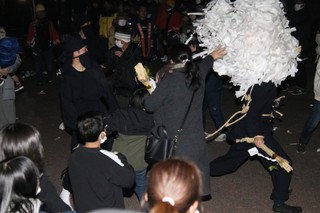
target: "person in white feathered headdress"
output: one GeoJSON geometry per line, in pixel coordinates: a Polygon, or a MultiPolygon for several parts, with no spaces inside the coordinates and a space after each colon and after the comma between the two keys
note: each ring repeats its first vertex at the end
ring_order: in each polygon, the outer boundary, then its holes
{"type": "MultiPolygon", "coordinates": [[[[229,122],[225,125],[230,126],[228,132],[228,138],[232,143],[228,152],[224,155],[213,160],[210,164],[210,176],[221,176],[235,171],[247,160],[253,155],[258,160],[267,168],[272,178],[273,187],[271,198],[274,202],[272,210],[276,212],[298,213],[302,211],[301,207],[288,205],[284,202],[289,199],[289,189],[292,173],[291,161],[289,157],[272,135],[272,126],[271,121],[274,116],[273,104],[277,95],[277,86],[288,76],[293,76],[297,71],[297,64],[296,60],[299,53],[298,42],[290,33],[294,30],[289,28],[288,21],[284,15],[282,3],[277,0],[237,0],[232,2],[228,0],[212,0],[203,11],[204,18],[195,22],[196,31],[202,44],[208,51],[218,45],[226,46],[227,55],[221,59],[215,61],[214,71],[221,75],[228,75],[234,85],[238,87],[236,95],[244,100],[244,107],[232,118],[234,122],[229,122]]],[[[197,55],[199,56],[207,55],[206,51],[197,55]]]]}

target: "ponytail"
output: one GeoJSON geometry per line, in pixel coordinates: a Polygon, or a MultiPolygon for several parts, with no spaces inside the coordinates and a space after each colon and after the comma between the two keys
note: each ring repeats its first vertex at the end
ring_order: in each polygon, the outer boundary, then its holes
{"type": "Polygon", "coordinates": [[[198,66],[195,62],[191,61],[187,61],[185,64],[185,71],[187,75],[186,85],[194,91],[198,90],[201,84],[200,78],[198,70],[199,70],[198,66]]]}
{"type": "Polygon", "coordinates": [[[169,202],[159,201],[161,202],[157,202],[150,210],[149,213],[179,213],[178,209],[170,204],[169,202]]]}

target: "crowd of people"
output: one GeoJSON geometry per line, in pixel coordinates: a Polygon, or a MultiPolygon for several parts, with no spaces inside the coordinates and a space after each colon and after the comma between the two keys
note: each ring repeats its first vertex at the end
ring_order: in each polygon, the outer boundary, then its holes
{"type": "MultiPolygon", "coordinates": [[[[72,20],[60,20],[60,26],[47,16],[47,6],[44,1],[34,6],[35,18],[28,27],[26,46],[30,47],[34,64],[35,79],[41,94],[45,94],[44,84],[52,84],[55,69],[62,71],[59,90],[61,117],[64,126],[71,135],[69,164],[63,172],[62,191],[60,195],[46,175],[41,137],[39,132],[33,125],[16,122],[15,101],[15,92],[24,88],[16,74],[21,62],[19,43],[14,37],[7,36],[4,28],[0,27],[0,203],[0,213],[13,212],[74,212],[83,213],[101,209],[125,209],[123,190],[132,190],[141,204],[141,212],[195,213],[203,211],[201,203],[211,199],[210,176],[220,176],[236,171],[250,156],[247,150],[266,145],[276,153],[274,157],[281,156],[291,164],[290,158],[272,135],[271,117],[274,103],[278,93],[276,85],[270,82],[254,86],[248,93],[244,105],[251,105],[246,117],[227,129],[222,129],[214,140],[219,142],[229,140],[231,144],[229,151],[224,155],[210,162],[207,149],[204,116],[208,108],[217,130],[224,124],[222,105],[222,78],[214,72],[214,63],[228,54],[227,47],[219,46],[200,59],[193,59],[193,55],[202,50],[193,31],[192,22],[198,17],[186,13],[202,11],[208,1],[202,0],[188,1],[178,0],[148,1],[131,1],[94,0],[90,1],[72,1],[72,20]],[[152,133],[156,135],[160,126],[165,127],[169,140],[178,136],[174,157],[150,166],[144,160],[144,147],[147,136],[152,133]],[[147,74],[145,78],[137,77],[135,67],[140,62],[147,74]],[[155,60],[164,65],[159,71],[148,69],[155,60]],[[190,36],[194,37],[189,44],[184,44],[190,36]]],[[[293,213],[303,212],[301,207],[287,204],[292,173],[280,167],[269,171],[273,185],[272,196],[274,212],[293,213]]],[[[318,60],[314,82],[314,109],[302,132],[297,148],[297,153],[304,153],[314,130],[319,122],[319,62],[318,60]]],[[[306,5],[304,1],[297,0],[295,5],[285,4],[288,9],[288,18],[299,24],[297,18],[306,5]]],[[[301,38],[304,55],[311,56],[311,44],[301,38]]],[[[264,158],[256,157],[266,169],[276,164],[264,158]]],[[[286,82],[296,90],[301,74],[297,78],[286,82]]],[[[310,28],[307,34],[315,36],[319,46],[319,22],[317,33],[310,28]]],[[[305,62],[299,62],[299,73],[304,72],[305,62]]],[[[297,39],[301,35],[298,27],[297,39]]],[[[318,45],[316,54],[320,54],[318,45]]]]}

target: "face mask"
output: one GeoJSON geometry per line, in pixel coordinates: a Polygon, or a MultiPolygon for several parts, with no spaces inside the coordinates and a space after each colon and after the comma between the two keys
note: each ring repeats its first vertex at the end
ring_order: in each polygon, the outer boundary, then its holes
{"type": "Polygon", "coordinates": [[[294,10],[297,11],[298,11],[304,8],[305,6],[305,4],[295,4],[294,6],[294,10]]]}
{"type": "Polygon", "coordinates": [[[116,40],[115,43],[116,46],[120,48],[124,47],[123,46],[123,44],[120,40],[116,40]]]}
{"type": "Polygon", "coordinates": [[[103,144],[107,139],[107,137],[105,135],[102,139],[101,137],[100,144],[103,144]]]}
{"type": "Polygon", "coordinates": [[[85,68],[90,68],[91,66],[91,60],[89,55],[88,52],[87,52],[83,53],[83,54],[79,56],[80,62],[85,68]]]}
{"type": "Polygon", "coordinates": [[[195,0],[196,4],[200,4],[201,2],[201,0],[196,0],[196,2],[195,0]]]}
{"type": "Polygon", "coordinates": [[[124,19],[119,19],[118,21],[118,25],[121,26],[125,26],[126,24],[126,20],[124,19]]]}
{"type": "Polygon", "coordinates": [[[317,33],[316,36],[315,40],[318,45],[320,45],[320,33],[317,33]]]}

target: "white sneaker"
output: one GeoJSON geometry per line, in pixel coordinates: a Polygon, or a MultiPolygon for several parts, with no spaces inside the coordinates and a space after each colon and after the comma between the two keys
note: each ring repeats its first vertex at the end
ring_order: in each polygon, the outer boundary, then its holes
{"type": "Polygon", "coordinates": [[[316,152],[320,152],[320,148],[319,147],[316,151],[316,152]]]}
{"type": "Polygon", "coordinates": [[[221,134],[213,140],[216,142],[222,142],[226,141],[227,137],[226,134],[222,133],[221,134]]]}
{"type": "Polygon", "coordinates": [[[168,58],[167,55],[163,55],[165,56],[161,57],[162,62],[167,62],[168,58]]]}
{"type": "Polygon", "coordinates": [[[61,130],[65,130],[65,126],[63,122],[61,122],[59,126],[60,131],[61,130]]]}
{"type": "Polygon", "coordinates": [[[60,197],[64,203],[68,205],[73,211],[73,208],[71,204],[70,197],[71,193],[67,190],[63,188],[60,194],[60,197]]]}

